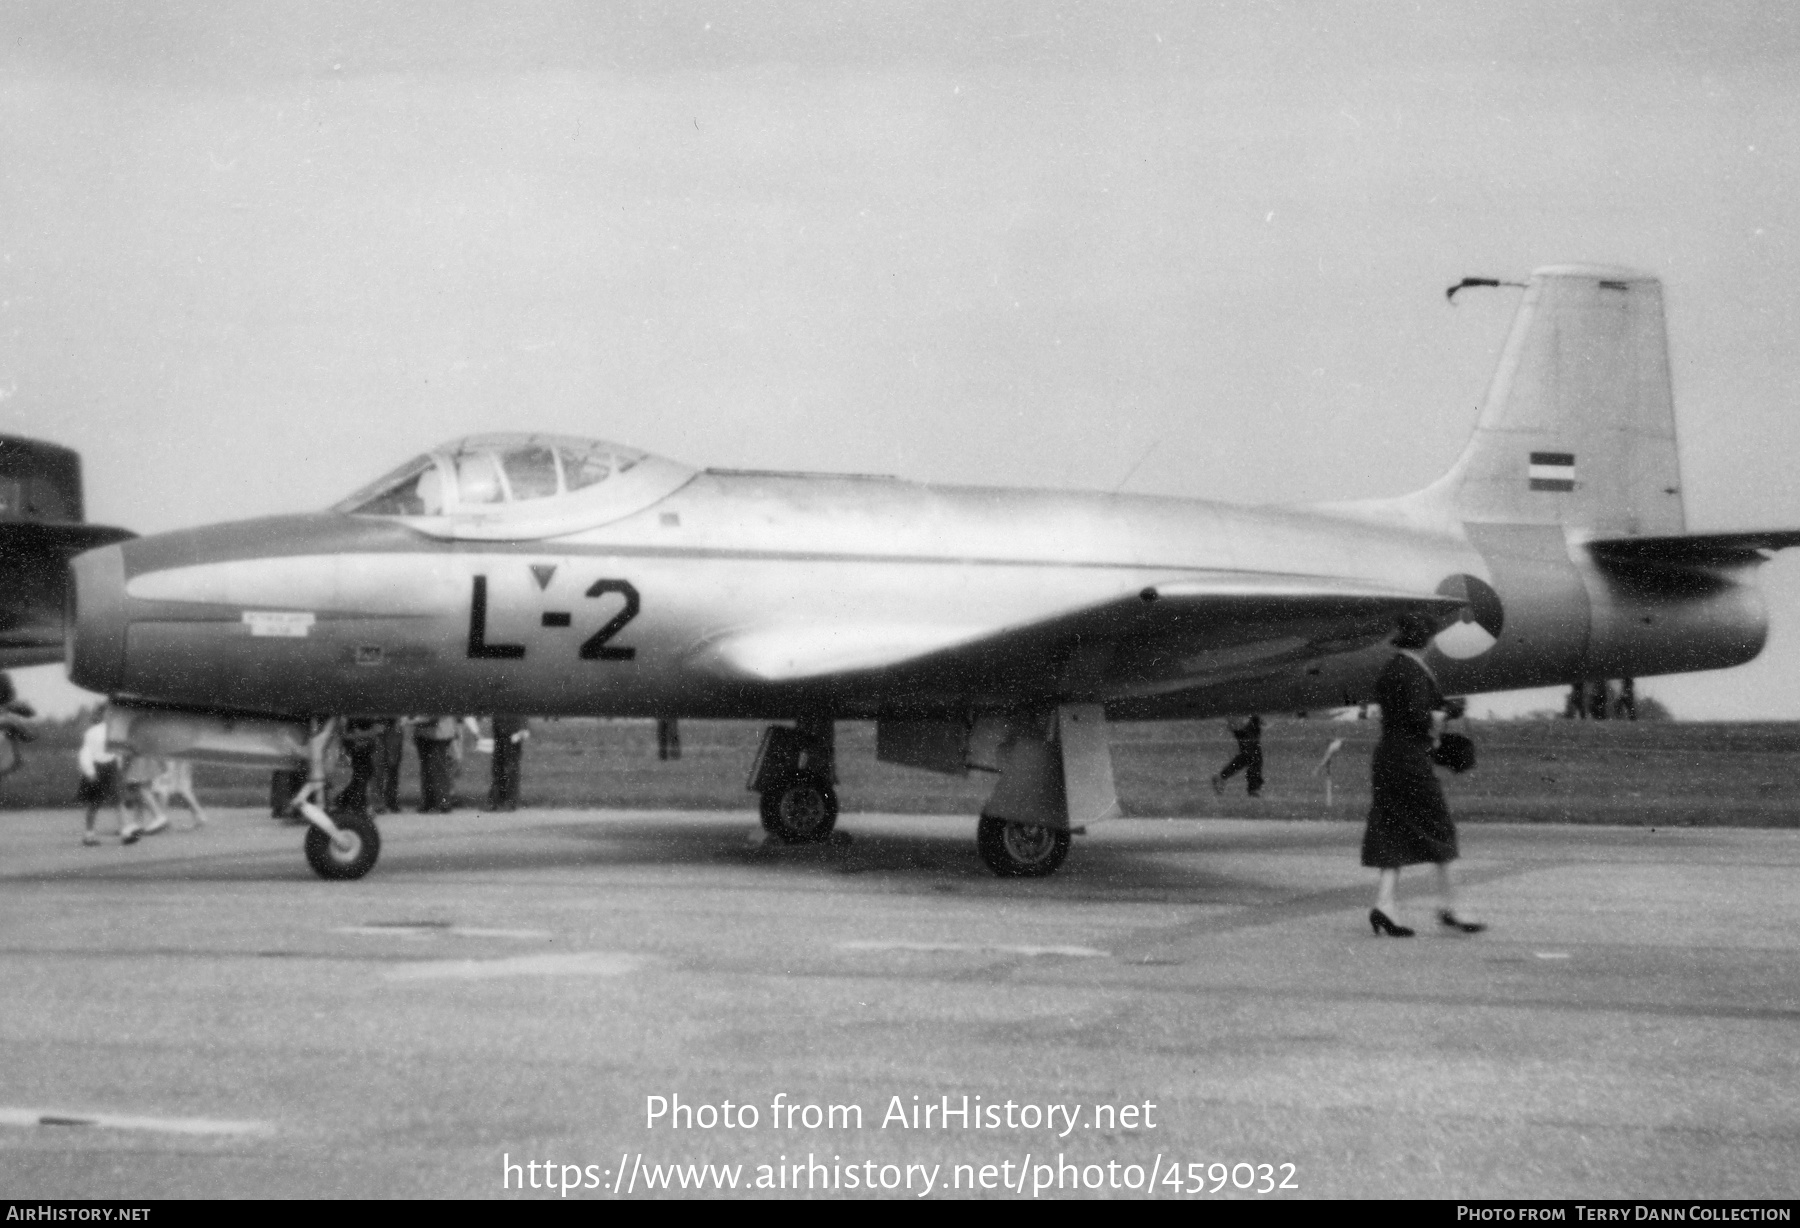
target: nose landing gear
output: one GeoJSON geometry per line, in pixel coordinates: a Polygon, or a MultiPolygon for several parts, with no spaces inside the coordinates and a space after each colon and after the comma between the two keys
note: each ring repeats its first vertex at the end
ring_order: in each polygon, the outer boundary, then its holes
{"type": "Polygon", "coordinates": [[[350,880],[362,877],[375,865],[380,853],[380,837],[374,821],[366,815],[339,814],[334,820],[338,836],[333,837],[317,826],[309,826],[304,843],[305,855],[309,865],[319,877],[329,880],[350,880]]]}
{"type": "Polygon", "coordinates": [[[334,816],[325,809],[325,755],[340,726],[336,718],[315,722],[308,739],[308,770],[306,782],[290,803],[309,824],[303,845],[307,863],[319,877],[329,880],[351,880],[363,877],[375,866],[380,854],[380,835],[372,818],[366,813],[341,811],[334,816]]]}

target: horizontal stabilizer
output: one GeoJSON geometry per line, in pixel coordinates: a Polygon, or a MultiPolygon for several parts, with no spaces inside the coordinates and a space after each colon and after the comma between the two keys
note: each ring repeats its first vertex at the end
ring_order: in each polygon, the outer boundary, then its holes
{"type": "Polygon", "coordinates": [[[1800,530],[1769,530],[1710,534],[1693,534],[1672,536],[1607,538],[1591,540],[1586,544],[1591,553],[1601,560],[1627,564],[1674,566],[1727,565],[1758,562],[1764,559],[1764,552],[1800,546],[1800,530]]]}
{"type": "Polygon", "coordinates": [[[32,521],[0,522],[0,561],[22,555],[53,555],[66,559],[84,551],[115,543],[136,536],[131,531],[115,527],[77,523],[52,523],[32,521]]]}

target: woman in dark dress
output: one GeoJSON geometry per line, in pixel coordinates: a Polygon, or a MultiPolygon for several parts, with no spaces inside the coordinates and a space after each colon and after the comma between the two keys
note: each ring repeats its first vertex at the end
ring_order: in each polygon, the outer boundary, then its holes
{"type": "Polygon", "coordinates": [[[1456,915],[1449,864],[1458,856],[1456,832],[1430,757],[1436,734],[1436,714],[1446,703],[1421,655],[1435,630],[1429,620],[1416,614],[1403,617],[1393,643],[1398,650],[1376,681],[1376,698],[1381,711],[1382,733],[1373,758],[1371,808],[1362,846],[1362,864],[1379,870],[1377,898],[1369,919],[1375,934],[1409,938],[1415,931],[1395,923],[1395,895],[1401,867],[1429,862],[1436,867],[1441,903],[1438,919],[1445,927],[1472,934],[1486,927],[1461,920],[1456,915]]]}

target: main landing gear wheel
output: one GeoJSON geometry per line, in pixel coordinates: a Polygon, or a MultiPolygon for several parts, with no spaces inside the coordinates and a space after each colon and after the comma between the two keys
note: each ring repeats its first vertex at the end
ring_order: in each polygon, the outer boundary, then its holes
{"type": "Polygon", "coordinates": [[[838,814],[838,803],[833,788],[822,776],[806,775],[765,790],[761,795],[761,819],[764,829],[771,835],[789,844],[817,843],[827,839],[834,827],[838,814]]]}
{"type": "Polygon", "coordinates": [[[979,823],[977,837],[978,850],[983,861],[998,877],[1043,877],[1054,873],[1064,861],[1072,841],[1068,831],[1039,826],[1030,826],[984,816],[979,823]]]}
{"type": "Polygon", "coordinates": [[[380,854],[380,837],[373,819],[365,815],[334,816],[333,821],[343,835],[346,847],[341,848],[333,844],[332,838],[319,828],[309,826],[305,837],[304,848],[308,863],[320,877],[329,880],[354,880],[366,875],[375,864],[380,854]]]}

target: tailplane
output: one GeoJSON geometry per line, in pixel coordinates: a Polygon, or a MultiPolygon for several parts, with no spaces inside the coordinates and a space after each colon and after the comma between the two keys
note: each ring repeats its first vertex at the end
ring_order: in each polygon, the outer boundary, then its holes
{"type": "Polygon", "coordinates": [[[1530,279],[1470,443],[1449,473],[1413,499],[1441,507],[1463,523],[1560,524],[1605,537],[1678,535],[1685,531],[1661,285],[1655,277],[1619,269],[1584,266],[1555,266],[1537,270],[1530,279]]]}

